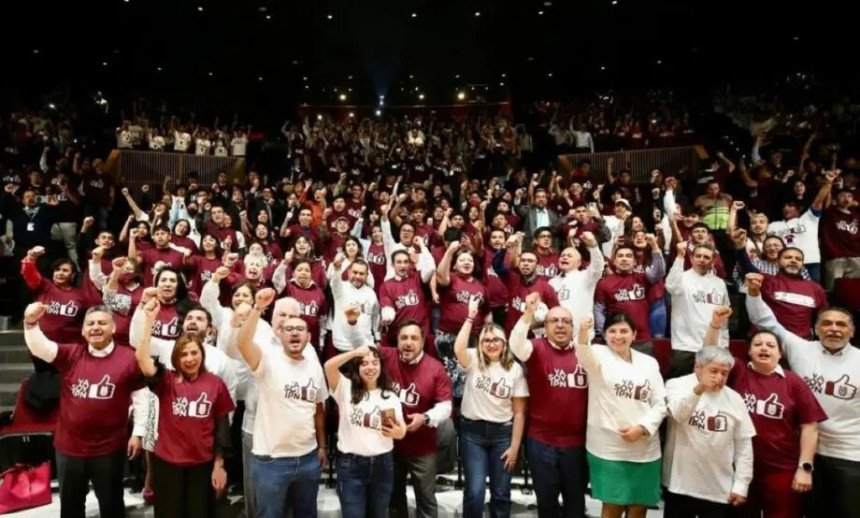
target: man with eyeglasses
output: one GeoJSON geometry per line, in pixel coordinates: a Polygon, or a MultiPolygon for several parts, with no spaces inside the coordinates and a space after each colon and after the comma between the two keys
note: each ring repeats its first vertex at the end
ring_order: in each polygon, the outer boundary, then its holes
{"type": "Polygon", "coordinates": [[[573,318],[568,310],[560,306],[550,309],[545,320],[547,335],[530,341],[527,337],[540,296],[533,293],[526,297],[524,313],[509,335],[511,351],[525,366],[530,398],[526,448],[527,457],[533,474],[540,518],[558,517],[562,510],[565,518],[581,518],[585,512],[584,492],[586,483],[585,472],[585,435],[588,399],[588,377],[583,367],[579,365],[575,354],[573,338],[573,318]],[[563,510],[559,505],[559,493],[563,500],[563,510]]]}
{"type": "MultiPolygon", "coordinates": [[[[537,260],[536,272],[538,276],[544,277],[550,279],[554,278],[558,273],[558,264],[559,256],[554,247],[553,235],[550,227],[544,227],[537,230],[534,235],[533,246],[533,251],[537,260]]],[[[513,267],[518,267],[518,258],[516,262],[512,259],[511,263],[513,267]]]]}
{"type": "Polygon", "coordinates": [[[306,359],[303,353],[310,339],[307,324],[298,317],[287,317],[279,321],[272,344],[280,347],[262,347],[254,342],[254,336],[260,316],[275,298],[274,290],[267,288],[256,293],[254,307],[248,308],[246,303],[240,312],[249,314],[238,333],[237,342],[239,351],[257,381],[258,401],[252,450],[251,467],[256,503],[256,516],[263,518],[283,517],[288,495],[292,497],[291,505],[295,516],[317,517],[317,497],[321,469],[325,463],[325,424],[324,401],[329,396],[320,362],[306,359]]]}

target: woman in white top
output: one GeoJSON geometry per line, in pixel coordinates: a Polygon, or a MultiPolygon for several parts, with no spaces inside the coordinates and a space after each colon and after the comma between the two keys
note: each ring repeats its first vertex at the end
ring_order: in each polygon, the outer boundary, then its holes
{"type": "Polygon", "coordinates": [[[603,502],[602,518],[620,518],[623,514],[630,518],[645,517],[648,506],[656,505],[660,501],[661,451],[658,429],[666,413],[665,390],[658,364],[654,358],[631,349],[636,333],[635,324],[624,314],[614,314],[606,321],[603,335],[608,345],[591,346],[587,334],[593,323],[591,317],[584,318],[578,336],[576,350],[577,359],[589,375],[588,413],[586,447],[593,497],[603,502]]]}
{"type": "Polygon", "coordinates": [[[394,479],[393,440],[404,438],[406,431],[400,400],[384,368],[379,351],[374,347],[362,346],[351,351],[339,354],[325,362],[325,374],[333,397],[339,408],[337,475],[337,492],[344,518],[374,517],[381,518],[387,517],[394,479]],[[340,368],[347,364],[346,374],[341,374],[340,368]]]}
{"type": "Polygon", "coordinates": [[[465,474],[465,487],[463,495],[463,516],[467,518],[482,518],[488,474],[490,479],[490,516],[495,517],[510,516],[511,508],[510,491],[512,470],[516,463],[524,429],[528,391],[522,367],[514,359],[502,329],[495,325],[486,326],[479,336],[477,348],[467,349],[474,320],[478,314],[479,298],[470,298],[467,316],[455,340],[454,351],[458,363],[467,372],[461,410],[460,440],[465,474]]]}

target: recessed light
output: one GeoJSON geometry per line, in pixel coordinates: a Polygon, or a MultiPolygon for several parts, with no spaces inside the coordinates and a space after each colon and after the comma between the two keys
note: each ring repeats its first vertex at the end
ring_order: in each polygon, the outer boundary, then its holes
{"type": "Polygon", "coordinates": [[[475,17],[479,17],[481,16],[481,12],[480,11],[476,11],[474,14],[475,17]]]}

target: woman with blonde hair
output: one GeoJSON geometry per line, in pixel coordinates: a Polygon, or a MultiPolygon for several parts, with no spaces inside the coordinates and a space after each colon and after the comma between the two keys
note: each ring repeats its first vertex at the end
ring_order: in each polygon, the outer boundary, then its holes
{"type": "Polygon", "coordinates": [[[474,320],[478,316],[480,299],[473,297],[469,299],[467,316],[455,340],[454,351],[458,363],[467,372],[461,410],[460,440],[466,484],[463,496],[463,515],[468,518],[483,516],[484,499],[486,490],[485,479],[490,476],[490,515],[494,517],[509,516],[511,507],[510,492],[511,472],[516,463],[524,430],[528,389],[522,367],[514,360],[502,328],[496,325],[485,326],[478,336],[478,346],[470,350],[468,346],[474,320]]]}

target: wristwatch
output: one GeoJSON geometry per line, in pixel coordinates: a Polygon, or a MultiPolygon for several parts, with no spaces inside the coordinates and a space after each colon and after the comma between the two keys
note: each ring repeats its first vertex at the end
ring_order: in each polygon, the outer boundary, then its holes
{"type": "Polygon", "coordinates": [[[803,462],[797,467],[807,473],[812,473],[814,469],[813,464],[808,462],[803,462]]]}
{"type": "Polygon", "coordinates": [[[422,414],[425,421],[425,426],[428,425],[429,425],[430,419],[429,415],[425,413],[423,414],[422,414]]]}

